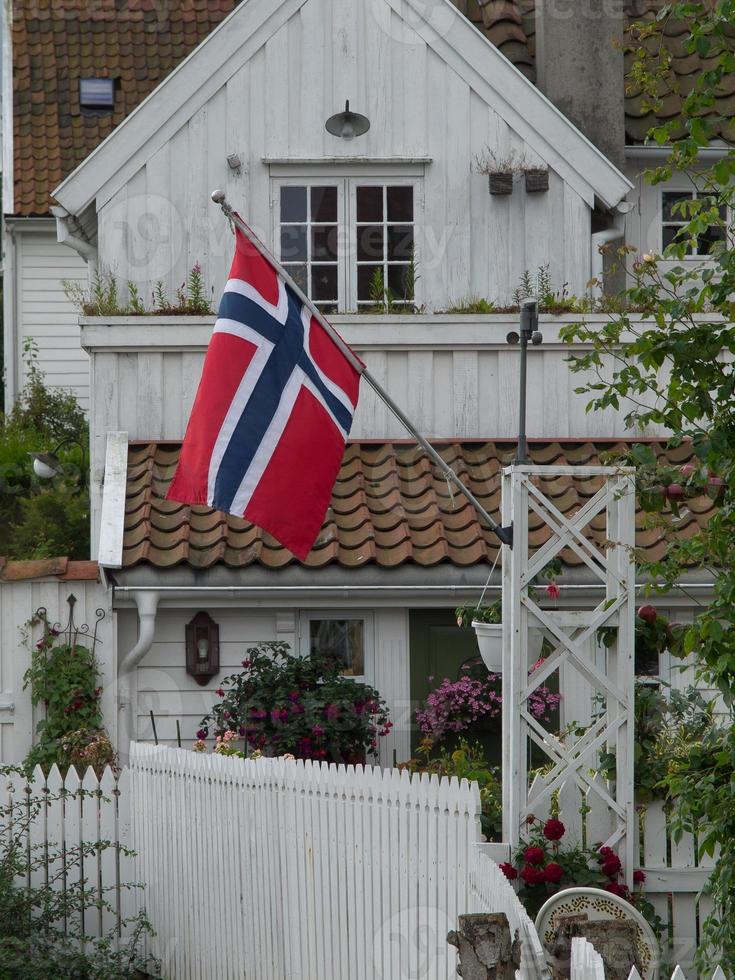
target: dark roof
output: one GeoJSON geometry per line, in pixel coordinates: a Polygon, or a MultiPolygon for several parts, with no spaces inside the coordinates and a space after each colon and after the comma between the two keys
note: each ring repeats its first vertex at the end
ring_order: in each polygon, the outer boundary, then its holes
{"type": "Polygon", "coordinates": [[[112,0],[36,0],[32,3],[14,2],[12,32],[15,213],[23,216],[48,214],[51,191],[91,153],[96,147],[232,10],[238,0],[126,0],[122,3],[112,0]],[[85,77],[113,77],[116,81],[114,112],[82,111],[79,102],[79,79],[85,77]]]}
{"type": "MultiPolygon", "coordinates": [[[[465,567],[494,561],[499,546],[494,534],[481,525],[474,510],[461,493],[449,489],[447,482],[414,443],[349,443],[321,533],[305,564],[312,569],[333,565],[353,569],[370,564],[389,569],[408,564],[426,568],[444,563],[465,567]]],[[[179,457],[179,443],[132,443],[129,450],[123,561],[124,569],[145,563],[161,569],[183,564],[198,570],[224,565],[235,569],[255,565],[274,570],[298,561],[271,536],[243,520],[203,506],[189,506],[164,499],[179,457]]],[[[455,442],[436,446],[493,517],[499,521],[501,468],[512,460],[516,446],[507,442],[455,442]]],[[[599,465],[604,454],[624,452],[629,444],[606,442],[548,442],[531,444],[532,462],[543,465],[599,465]]],[[[539,483],[561,512],[572,513],[601,487],[599,479],[557,478],[539,483]]],[[[685,537],[697,532],[707,521],[715,506],[709,496],[690,500],[677,525],[677,533],[685,537]]],[[[646,528],[644,513],[637,511],[637,545],[649,560],[662,555],[666,547],[660,528],[646,528]]],[[[688,461],[694,455],[688,445],[667,451],[657,442],[653,446],[674,466],[688,461]]],[[[549,538],[550,529],[532,514],[530,539],[533,549],[549,538]]],[[[605,538],[604,516],[591,523],[591,536],[601,545],[605,538]]],[[[570,567],[581,562],[573,552],[562,556],[570,567]]]]}
{"type": "MultiPolygon", "coordinates": [[[[648,100],[635,85],[626,84],[625,109],[626,140],[629,145],[643,143],[652,127],[679,117],[683,99],[691,89],[697,76],[709,67],[710,62],[696,54],[688,54],[683,47],[690,28],[682,21],[668,17],[663,24],[664,47],[672,57],[668,82],[660,93],[662,104],[655,112],[648,100]]],[[[535,65],[536,44],[535,19],[536,0],[452,0],[505,56],[532,81],[536,82],[535,65]]],[[[625,0],[625,55],[626,81],[634,59],[634,50],[641,44],[635,25],[654,21],[666,0],[625,0]]],[[[724,78],[719,96],[709,110],[709,115],[725,117],[714,124],[715,135],[728,142],[735,142],[735,72],[724,78]]],[[[660,46],[659,38],[653,37],[645,42],[651,53],[655,54],[660,46]]],[[[728,31],[735,51],[735,24],[728,31]]]]}

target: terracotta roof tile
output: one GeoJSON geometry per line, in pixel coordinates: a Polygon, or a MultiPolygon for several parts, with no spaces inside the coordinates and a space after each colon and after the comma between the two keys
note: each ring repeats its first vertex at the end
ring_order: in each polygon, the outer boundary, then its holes
{"type": "MultiPolygon", "coordinates": [[[[479,522],[473,508],[458,491],[451,491],[421,449],[413,444],[349,444],[319,538],[304,564],[312,569],[332,564],[352,569],[370,563],[389,569],[410,563],[425,567],[446,563],[465,566],[494,561],[499,547],[495,536],[479,522]]],[[[179,445],[150,443],[130,445],[123,559],[123,568],[145,563],[164,569],[182,564],[201,570],[220,564],[238,568],[254,564],[277,570],[297,560],[270,535],[242,519],[201,506],[191,507],[164,499],[178,459],[179,445]]],[[[513,443],[446,443],[437,447],[458,473],[468,474],[473,489],[498,521],[500,506],[500,469],[514,457],[513,443]]],[[[626,448],[626,443],[534,443],[529,451],[534,463],[564,466],[597,465],[626,448]]],[[[561,514],[573,513],[595,494],[602,478],[566,476],[546,478],[541,475],[534,480],[561,514]]],[[[705,524],[716,506],[708,496],[687,501],[688,511],[677,524],[677,533],[687,538],[705,524]]],[[[637,546],[647,558],[659,557],[665,550],[661,528],[649,527],[642,511],[636,513],[637,546]]],[[[529,543],[537,549],[552,533],[540,515],[529,514],[529,543]]],[[[675,466],[693,456],[688,445],[669,450],[656,443],[653,448],[675,466]]],[[[591,520],[585,534],[598,545],[605,543],[605,519],[600,513],[591,520]]],[[[571,549],[561,556],[570,565],[581,565],[582,559],[571,549]]]]}
{"type": "Polygon", "coordinates": [[[99,576],[98,562],[90,561],[72,561],[65,557],[35,560],[9,561],[4,558],[0,557],[0,582],[9,582],[48,578],[56,578],[61,581],[96,581],[99,576]]]}
{"type": "Polygon", "coordinates": [[[37,0],[32,4],[13,2],[12,42],[14,67],[13,90],[15,213],[22,215],[46,214],[49,210],[51,190],[65,177],[231,12],[238,0],[175,0],[163,5],[154,0],[128,0],[123,4],[110,0],[87,4],[77,0],[37,0]],[[91,75],[117,78],[114,110],[109,113],[87,113],[79,107],[78,78],[91,75]],[[171,36],[178,38],[174,47],[171,36]]]}

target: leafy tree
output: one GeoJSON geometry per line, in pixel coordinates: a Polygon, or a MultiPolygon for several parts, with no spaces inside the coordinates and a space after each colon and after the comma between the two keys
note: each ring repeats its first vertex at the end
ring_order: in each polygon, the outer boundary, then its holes
{"type": "MultiPolygon", "coordinates": [[[[717,498],[721,506],[705,528],[686,540],[673,534],[675,521],[660,522],[670,539],[663,558],[640,564],[658,590],[676,589],[686,569],[704,569],[714,578],[714,601],[702,610],[683,636],[684,652],[695,653],[701,676],[718,687],[731,714],[735,695],[735,376],[732,365],[734,350],[735,243],[730,218],[735,201],[735,148],[726,148],[719,159],[700,160],[698,151],[718,135],[717,99],[724,79],[735,72],[731,26],[735,21],[735,0],[697,0],[663,4],[656,20],[637,29],[631,84],[643,88],[652,107],[660,101],[660,94],[676,84],[662,30],[671,17],[683,23],[687,32],[682,41],[688,53],[699,56],[704,66],[688,93],[683,92],[681,117],[656,127],[650,135],[657,144],[671,148],[666,162],[646,175],[653,184],[661,183],[678,170],[687,174],[699,196],[676,205],[684,228],[665,252],[666,266],[653,255],[637,256],[631,268],[632,284],[626,291],[627,306],[647,311],[641,320],[623,312],[593,330],[583,324],[566,328],[566,339],[591,344],[590,351],[573,359],[573,370],[588,372],[580,392],[592,393],[589,409],[626,406],[628,424],[663,424],[672,434],[672,445],[690,442],[696,456],[692,465],[683,467],[674,494],[668,473],[660,477],[655,452],[640,445],[634,452],[642,504],[661,517],[675,517],[690,484],[717,498]],[[697,260],[688,258],[697,244],[710,253],[697,260]]],[[[696,829],[701,853],[719,853],[710,885],[715,910],[703,926],[698,955],[701,964],[717,961],[731,974],[735,968],[735,743],[735,728],[731,723],[720,731],[713,728],[681,750],[668,774],[669,792],[674,798],[679,832],[696,829]]]]}

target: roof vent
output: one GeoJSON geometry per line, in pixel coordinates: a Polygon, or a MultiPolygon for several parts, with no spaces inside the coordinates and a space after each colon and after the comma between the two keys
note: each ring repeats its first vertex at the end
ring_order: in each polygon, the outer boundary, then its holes
{"type": "Polygon", "coordinates": [[[114,78],[88,77],[79,79],[79,88],[80,104],[82,108],[101,109],[110,109],[114,107],[114,78]]]}

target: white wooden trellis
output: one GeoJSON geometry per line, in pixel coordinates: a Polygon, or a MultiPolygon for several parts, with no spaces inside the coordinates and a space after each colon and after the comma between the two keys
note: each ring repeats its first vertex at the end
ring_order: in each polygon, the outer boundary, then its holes
{"type": "MultiPolygon", "coordinates": [[[[503,525],[513,524],[513,549],[505,548],[503,577],[503,839],[515,848],[519,843],[528,817],[558,790],[579,788],[585,795],[590,792],[611,812],[610,832],[604,844],[618,848],[629,886],[634,868],[633,733],[634,689],[634,573],[635,495],[632,469],[616,467],[549,467],[514,465],[503,470],[503,525]],[[565,745],[550,734],[529,710],[528,701],[534,690],[561,666],[579,673],[603,699],[604,710],[582,737],[565,745]],[[592,610],[542,608],[528,588],[536,576],[565,549],[572,551],[593,575],[604,594],[592,610]],[[541,480],[548,487],[557,477],[598,488],[572,515],[563,514],[539,487],[541,480]],[[528,631],[542,627],[554,650],[529,679],[532,662],[528,631]],[[553,767],[530,791],[528,767],[529,743],[540,747],[553,767]],[[613,748],[616,754],[616,780],[612,786],[593,776],[599,750],[613,748]],[[602,627],[617,627],[617,641],[606,650],[606,670],[600,670],[595,661],[596,632],[602,627]],[[529,515],[533,511],[552,531],[550,538],[533,553],[529,550],[529,515]],[[599,515],[605,515],[605,547],[598,547],[587,535],[588,525],[599,515]]],[[[578,793],[573,793],[561,802],[564,821],[564,806],[578,808],[578,793]]],[[[569,813],[569,824],[578,822],[576,813],[569,813]]]]}

